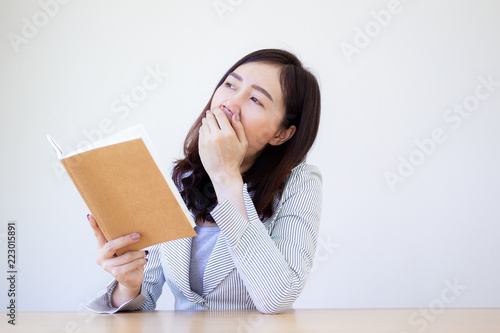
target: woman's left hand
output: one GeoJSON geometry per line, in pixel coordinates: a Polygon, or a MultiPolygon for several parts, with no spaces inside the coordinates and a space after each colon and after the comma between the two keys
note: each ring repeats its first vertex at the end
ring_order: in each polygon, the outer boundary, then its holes
{"type": "Polygon", "coordinates": [[[244,130],[238,114],[233,114],[230,122],[224,111],[217,107],[211,111],[207,111],[206,117],[202,119],[202,125],[199,131],[199,152],[202,163],[215,188],[225,187],[232,180],[237,179],[241,179],[241,173],[240,169],[247,150],[248,144],[244,130]]]}

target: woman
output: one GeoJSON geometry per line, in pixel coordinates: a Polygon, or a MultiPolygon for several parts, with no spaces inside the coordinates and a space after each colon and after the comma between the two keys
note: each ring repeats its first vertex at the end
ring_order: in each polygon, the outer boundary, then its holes
{"type": "Polygon", "coordinates": [[[87,216],[97,238],[99,252],[97,262],[116,278],[109,284],[106,293],[92,301],[88,306],[91,310],[110,313],[127,310],[154,310],[165,281],[175,295],[175,308],[180,310],[209,309],[256,309],[263,313],[279,313],[290,307],[302,291],[313,261],[319,224],[321,203],[321,174],[317,168],[306,163],[305,158],[317,135],[320,115],[320,91],[315,77],[305,69],[295,56],[283,50],[266,49],[254,52],[244,57],[231,67],[218,84],[209,102],[187,135],[184,146],[184,158],[175,162],[173,178],[196,221],[198,237],[181,239],[152,246],[144,251],[131,251],[119,256],[115,256],[116,250],[139,240],[140,234],[127,235],[107,242],[91,215],[87,216]]]}

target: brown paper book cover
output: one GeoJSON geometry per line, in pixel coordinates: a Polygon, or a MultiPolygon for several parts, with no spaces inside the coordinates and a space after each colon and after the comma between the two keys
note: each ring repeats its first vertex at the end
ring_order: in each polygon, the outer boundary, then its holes
{"type": "Polygon", "coordinates": [[[194,222],[191,216],[171,178],[167,180],[160,170],[141,137],[131,140],[97,148],[67,157],[60,156],[60,160],[99,226],[108,241],[118,237],[137,232],[141,235],[140,241],[122,249],[116,254],[119,255],[130,250],[139,250],[155,244],[177,239],[196,236],[193,226],[194,222]]]}

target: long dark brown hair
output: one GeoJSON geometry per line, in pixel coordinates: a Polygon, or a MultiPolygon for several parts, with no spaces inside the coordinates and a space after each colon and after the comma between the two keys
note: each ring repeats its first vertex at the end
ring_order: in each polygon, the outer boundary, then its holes
{"type": "MultiPolygon", "coordinates": [[[[260,62],[280,66],[280,80],[285,109],[285,115],[282,122],[283,128],[288,128],[292,125],[296,125],[296,132],[289,140],[278,146],[268,145],[264,148],[252,166],[242,176],[244,181],[248,186],[248,191],[253,194],[253,201],[258,214],[263,221],[274,214],[274,201],[275,196],[281,197],[285,182],[292,169],[304,160],[315,140],[318,131],[320,116],[320,92],[317,80],[302,64],[297,57],[287,51],[276,49],[263,49],[248,54],[233,65],[224,75],[215,88],[214,93],[225,81],[229,74],[241,65],[251,62],[260,62]]],[[[175,161],[172,177],[189,209],[193,212],[197,221],[205,220],[214,221],[209,212],[217,205],[216,195],[211,181],[202,164],[199,154],[198,145],[199,131],[205,111],[210,109],[213,94],[206,106],[191,128],[185,139],[184,148],[184,158],[175,161]]]]}

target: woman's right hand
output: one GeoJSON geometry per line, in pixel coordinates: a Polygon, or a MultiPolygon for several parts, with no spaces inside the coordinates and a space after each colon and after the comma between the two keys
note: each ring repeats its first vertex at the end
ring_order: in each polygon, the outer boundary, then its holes
{"type": "Polygon", "coordinates": [[[136,242],[141,238],[138,233],[126,235],[109,241],[107,241],[92,215],[89,214],[87,217],[94,232],[97,241],[98,255],[96,261],[104,270],[112,274],[119,283],[113,294],[113,302],[115,306],[119,306],[123,303],[136,296],[140,293],[141,287],[144,277],[144,266],[148,260],[144,257],[149,253],[146,251],[129,251],[118,256],[115,255],[119,249],[136,242]]]}

